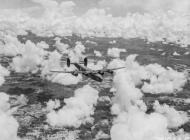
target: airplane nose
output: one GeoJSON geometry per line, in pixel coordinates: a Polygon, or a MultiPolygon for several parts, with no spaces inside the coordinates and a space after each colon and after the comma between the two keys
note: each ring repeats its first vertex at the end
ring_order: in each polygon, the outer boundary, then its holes
{"type": "Polygon", "coordinates": [[[103,80],[103,78],[101,76],[97,75],[93,77],[94,79],[95,80],[99,82],[102,82],[103,80]]]}
{"type": "Polygon", "coordinates": [[[100,82],[104,81],[103,80],[103,78],[99,77],[98,80],[100,82]]]}

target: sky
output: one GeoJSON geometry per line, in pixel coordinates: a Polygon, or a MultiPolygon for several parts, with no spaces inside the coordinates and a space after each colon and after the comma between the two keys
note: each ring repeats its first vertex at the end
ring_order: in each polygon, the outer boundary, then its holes
{"type": "MultiPolygon", "coordinates": [[[[0,0],[0,9],[13,9],[28,8],[33,7],[40,6],[40,5],[36,3],[31,0],[0,0]]],[[[76,5],[74,11],[76,15],[85,13],[88,9],[95,7],[98,7],[98,1],[100,0],[72,0],[76,5]]],[[[64,1],[69,1],[67,0],[54,0],[60,3],[64,1]]]]}
{"type": "MultiPolygon", "coordinates": [[[[133,12],[131,13],[137,12],[141,13],[148,12],[152,12],[160,10],[164,11],[173,10],[187,12],[190,8],[190,1],[188,0],[162,0],[71,0],[75,3],[74,12],[76,15],[80,15],[84,13],[88,10],[92,8],[97,8],[106,9],[108,13],[112,14],[114,16],[124,16],[127,14],[125,13],[133,12]]],[[[17,8],[17,9],[21,8],[34,7],[39,6],[37,7],[41,6],[34,1],[36,0],[0,0],[0,8],[3,9],[13,9],[17,8]]],[[[67,0],[54,0],[60,3],[64,1],[69,1],[67,0]]],[[[40,0],[38,1],[42,1],[44,0],[40,0]]]]}
{"type": "Polygon", "coordinates": [[[4,9],[9,8],[7,9],[15,8],[19,8],[30,7],[35,5],[32,1],[28,0],[0,0],[0,4],[1,2],[0,7],[2,9],[4,9]]]}

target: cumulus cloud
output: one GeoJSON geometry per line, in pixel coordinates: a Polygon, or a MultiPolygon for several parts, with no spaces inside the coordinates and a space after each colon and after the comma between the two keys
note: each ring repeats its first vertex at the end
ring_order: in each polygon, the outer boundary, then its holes
{"type": "Polygon", "coordinates": [[[173,54],[175,56],[180,56],[180,54],[175,51],[173,54]]]}
{"type": "Polygon", "coordinates": [[[5,43],[6,44],[1,44],[0,47],[1,51],[0,54],[6,56],[16,56],[16,55],[21,53],[23,49],[23,45],[20,43],[16,37],[9,34],[10,35],[6,35],[8,36],[2,38],[2,39],[5,43]]]}
{"type": "Polygon", "coordinates": [[[103,55],[98,51],[94,50],[94,52],[95,56],[100,57],[103,55]]]}
{"type": "Polygon", "coordinates": [[[76,19],[74,25],[75,32],[84,36],[89,36],[108,37],[112,37],[135,38],[145,38],[152,42],[158,41],[162,41],[173,42],[186,46],[189,42],[188,35],[185,33],[188,29],[189,24],[188,15],[184,14],[182,15],[178,13],[173,12],[157,13],[151,14],[153,13],[139,14],[135,13],[133,14],[129,13],[124,17],[112,17],[111,15],[107,14],[105,10],[101,9],[91,9],[81,17],[76,19]]]}
{"type": "Polygon", "coordinates": [[[0,65],[0,87],[5,81],[4,77],[7,76],[9,76],[10,73],[7,69],[0,65]]]}
{"type": "Polygon", "coordinates": [[[67,56],[71,61],[72,62],[78,62],[83,58],[85,57],[84,54],[86,50],[85,46],[82,44],[83,43],[78,41],[75,43],[75,47],[73,48],[72,48],[67,44],[62,43],[60,40],[60,38],[56,38],[56,41],[55,46],[58,50],[60,53],[60,55],[63,55],[63,61],[67,56]]]}
{"type": "Polygon", "coordinates": [[[49,46],[46,42],[42,41],[40,42],[35,45],[39,48],[44,49],[48,49],[49,47],[49,46]]]}
{"type": "Polygon", "coordinates": [[[65,44],[61,42],[61,38],[57,38],[55,39],[56,41],[55,46],[60,52],[64,54],[64,53],[68,53],[68,48],[71,47],[67,44],[65,44]]]}
{"type": "Polygon", "coordinates": [[[119,102],[121,108],[128,108],[130,106],[131,102],[133,102],[140,99],[141,98],[143,94],[141,93],[140,89],[136,88],[135,87],[133,80],[130,74],[131,73],[123,72],[118,72],[114,78],[115,79],[113,80],[118,82],[115,82],[115,86],[117,94],[116,95],[114,100],[116,101],[114,102],[119,102]],[[127,93],[129,94],[124,94],[127,93]]]}
{"type": "Polygon", "coordinates": [[[156,113],[150,114],[152,115],[147,115],[143,112],[135,108],[132,108],[135,110],[130,110],[130,112],[124,112],[120,114],[119,115],[112,127],[111,130],[111,139],[114,140],[124,140],[128,139],[133,140],[155,140],[158,138],[169,135],[168,134],[167,129],[167,122],[165,118],[161,115],[156,113]]]}
{"type": "Polygon", "coordinates": [[[113,60],[108,66],[110,68],[126,66],[125,72],[126,71],[127,71],[131,73],[130,80],[137,85],[142,84],[142,91],[147,93],[158,94],[163,93],[170,94],[174,94],[182,90],[187,81],[187,78],[185,72],[179,72],[174,70],[170,68],[167,68],[167,69],[158,64],[150,64],[145,66],[138,64],[139,63],[135,61],[136,55],[130,55],[125,61],[118,59],[113,60]],[[142,80],[145,80],[145,82],[142,82],[142,80]]]}
{"type": "Polygon", "coordinates": [[[154,94],[165,93],[175,93],[182,90],[183,86],[185,85],[187,81],[187,77],[186,77],[185,73],[181,72],[178,72],[170,68],[168,70],[163,68],[156,64],[152,65],[151,64],[146,67],[146,68],[150,73],[150,75],[153,75],[148,79],[150,79],[150,83],[147,83],[145,82],[142,88],[142,91],[154,94]],[[158,70],[155,70],[156,69],[158,70]]]}
{"type": "Polygon", "coordinates": [[[157,100],[154,104],[154,108],[156,112],[163,114],[167,119],[168,123],[168,127],[171,128],[176,128],[184,124],[189,120],[186,112],[180,112],[176,110],[172,107],[168,106],[170,105],[163,104],[165,105],[160,105],[158,101],[157,100]]]}
{"type": "MultiPolygon", "coordinates": [[[[113,5],[131,5],[129,4],[136,5],[150,4],[152,6],[142,6],[143,8],[150,7],[154,10],[156,9],[153,5],[161,5],[160,7],[168,6],[177,7],[172,9],[173,11],[163,12],[158,12],[152,13],[152,12],[141,14],[143,13],[128,13],[123,17],[114,17],[110,14],[105,11],[105,6],[101,9],[94,8],[90,9],[82,15],[78,17],[73,14],[72,9],[75,4],[71,1],[67,2],[63,1],[60,5],[57,1],[52,0],[44,1],[45,0],[38,1],[34,0],[41,5],[45,11],[40,18],[34,18],[29,16],[27,12],[20,9],[18,10],[6,10],[0,13],[1,20],[0,21],[1,25],[4,22],[9,23],[11,29],[17,29],[14,34],[20,34],[25,32],[25,30],[31,30],[35,33],[42,36],[51,36],[55,35],[68,36],[73,34],[71,33],[79,34],[83,36],[111,37],[136,38],[145,38],[152,42],[159,41],[173,42],[181,45],[182,46],[187,46],[190,42],[188,30],[189,28],[189,17],[188,15],[189,11],[187,11],[182,14],[174,11],[179,8],[180,6],[182,10],[190,8],[184,8],[189,4],[188,0],[183,0],[179,2],[175,0],[157,1],[147,0],[141,1],[125,2],[125,0],[115,1],[116,0],[110,1],[103,0],[99,3],[114,3],[113,5]]],[[[133,9],[135,9],[132,5],[133,9]]]]}
{"type": "Polygon", "coordinates": [[[62,55],[56,51],[49,53],[48,58],[48,59],[43,61],[42,67],[41,70],[41,76],[52,82],[57,83],[64,85],[69,85],[76,84],[82,80],[82,75],[74,76],[72,74],[66,73],[56,73],[50,72],[54,70],[59,71],[70,71],[75,70],[74,66],[71,65],[70,69],[69,67],[68,69],[66,65],[62,66],[61,65],[62,61],[61,60],[62,55]]]}
{"type": "Polygon", "coordinates": [[[73,50],[71,50],[68,54],[68,55],[72,62],[79,62],[81,59],[82,58],[84,57],[83,53],[84,53],[86,48],[85,47],[82,43],[83,42],[78,42],[78,41],[74,44],[76,44],[73,50]]]}
{"type": "Polygon", "coordinates": [[[46,104],[47,108],[46,106],[46,110],[51,111],[54,109],[56,109],[56,108],[60,107],[60,101],[58,100],[52,101],[54,100],[49,100],[46,104]]]}
{"type": "Polygon", "coordinates": [[[126,52],[126,50],[125,49],[113,48],[109,48],[107,52],[108,56],[119,58],[120,56],[121,51],[122,52],[126,52]]]}
{"type": "Polygon", "coordinates": [[[67,67],[66,62],[66,58],[61,56],[67,55],[71,62],[80,62],[81,59],[84,58],[83,52],[84,54],[85,50],[85,46],[80,42],[76,42],[76,43],[75,47],[71,49],[67,44],[64,44],[60,42],[60,39],[56,39],[56,47],[61,53],[61,54],[56,51],[52,52],[49,52],[48,59],[49,60],[45,60],[42,65],[42,74],[44,78],[44,75],[47,79],[53,82],[61,84],[66,85],[76,84],[82,80],[82,76],[81,74],[76,76],[73,75],[68,73],[53,73],[49,72],[52,70],[63,71],[73,71],[77,69],[72,65],[69,67],[67,67]],[[63,66],[61,65],[64,64],[63,66]]]}
{"type": "MultiPolygon", "coordinates": [[[[103,8],[108,7],[114,13],[121,9],[126,16],[122,17],[114,17],[110,14],[106,13],[106,9],[91,9],[81,16],[77,18],[73,13],[73,8],[75,4],[72,2],[63,2],[60,4],[54,0],[33,0],[33,2],[40,4],[44,11],[40,18],[36,19],[29,16],[25,10],[3,10],[0,15],[0,25],[1,29],[6,30],[3,40],[5,40],[5,44],[1,43],[0,47],[2,55],[14,56],[11,66],[17,72],[36,72],[40,70],[43,77],[51,81],[65,85],[76,84],[81,80],[81,76],[75,77],[70,74],[59,74],[51,73],[50,70],[66,70],[70,68],[60,66],[62,55],[56,51],[52,52],[45,51],[49,46],[43,42],[36,44],[29,41],[24,44],[19,43],[15,36],[18,34],[23,34],[25,30],[31,30],[38,35],[44,36],[55,35],[70,35],[74,33],[84,36],[109,37],[113,37],[134,38],[139,37],[153,42],[158,41],[166,41],[180,44],[181,46],[190,44],[189,30],[189,19],[188,15],[189,3],[187,0],[183,0],[179,2],[175,0],[158,1],[146,0],[138,1],[136,0],[128,2],[128,0],[111,1],[103,0],[99,3],[103,8]],[[149,12],[144,14],[130,13],[125,13],[132,10],[136,11],[149,12]],[[171,9],[173,11],[165,12],[152,13],[152,11],[161,9],[165,11],[171,9]],[[174,11],[180,11],[186,12],[185,15],[174,11]]],[[[152,140],[158,138],[169,137],[184,136],[183,132],[175,134],[168,131],[168,128],[175,128],[181,125],[187,121],[186,114],[175,110],[174,108],[166,105],[161,105],[157,103],[154,106],[156,112],[149,114],[145,113],[147,107],[141,98],[144,92],[155,94],[165,93],[169,94],[181,91],[187,80],[183,72],[178,72],[170,68],[165,68],[157,64],[142,66],[135,61],[135,55],[130,55],[125,61],[118,59],[113,60],[108,67],[113,68],[122,66],[126,66],[126,69],[118,70],[114,78],[114,90],[116,93],[113,99],[112,113],[116,115],[111,130],[111,135],[112,139],[120,140],[124,139],[137,140],[152,140]],[[138,85],[142,85],[141,89],[137,88],[138,85]]],[[[77,127],[87,122],[92,122],[91,116],[94,111],[94,106],[97,102],[99,92],[89,86],[86,86],[75,91],[75,96],[64,100],[66,105],[58,111],[53,110],[60,106],[60,102],[56,100],[47,102],[47,110],[50,111],[47,116],[47,121],[54,126],[66,126],[77,127]]],[[[0,133],[4,140],[17,139],[16,133],[18,128],[18,124],[15,120],[9,113],[8,95],[1,93],[0,106],[0,123],[2,127],[0,133]],[[7,135],[7,131],[10,131],[11,135],[7,135]]],[[[62,53],[68,54],[72,61],[79,61],[85,51],[85,46],[80,42],[76,42],[74,49],[70,49],[68,45],[64,44],[58,39],[56,42],[56,48],[62,53]]],[[[4,81],[4,76],[10,75],[7,70],[0,66],[0,86],[4,81]]],[[[101,69],[107,64],[100,60],[97,64],[90,64],[89,67],[93,69],[101,69]]],[[[109,54],[115,57],[119,57],[120,49],[111,50],[109,54]]],[[[101,131],[97,138],[101,136],[106,137],[101,131]]],[[[69,70],[75,70],[72,66],[69,70]]],[[[94,52],[98,55],[101,54],[94,52]]]]}
{"type": "Polygon", "coordinates": [[[17,72],[32,72],[34,73],[38,71],[39,69],[38,65],[39,66],[41,66],[41,65],[43,61],[44,56],[48,53],[43,50],[43,49],[38,47],[33,43],[31,41],[27,41],[25,45],[23,47],[22,51],[19,53],[22,53],[18,56],[13,58],[13,61],[11,65],[13,69],[17,72]]]}
{"type": "Polygon", "coordinates": [[[17,121],[13,117],[10,112],[11,112],[10,109],[10,104],[8,103],[9,99],[9,95],[6,94],[1,92],[0,95],[1,99],[0,97],[0,131],[1,139],[4,140],[19,140],[19,138],[17,136],[17,132],[19,125],[17,121]]]}
{"type": "Polygon", "coordinates": [[[100,131],[96,134],[95,139],[96,140],[105,139],[109,139],[111,137],[109,135],[104,133],[103,131],[100,131]]]}
{"type": "Polygon", "coordinates": [[[95,63],[88,63],[88,68],[92,69],[93,70],[100,70],[104,68],[107,64],[108,63],[104,60],[102,61],[98,61],[95,63]]]}
{"type": "MultiPolygon", "coordinates": [[[[0,92],[0,131],[1,139],[4,140],[17,140],[21,139],[17,137],[17,132],[19,125],[15,118],[13,117],[11,113],[12,111],[10,108],[9,99],[9,95],[5,94],[7,93],[0,92]]],[[[0,86],[5,82],[4,77],[9,75],[11,73],[8,70],[0,65],[0,86]]],[[[18,98],[18,103],[20,98],[24,99],[22,95],[21,97],[18,98]]]]}
{"type": "MultiPolygon", "coordinates": [[[[3,46],[4,50],[5,51],[1,53],[9,56],[14,56],[12,61],[10,65],[11,65],[12,70],[16,71],[17,72],[30,72],[35,73],[40,71],[41,72],[41,76],[53,82],[65,85],[76,84],[82,79],[82,76],[80,75],[76,77],[70,74],[59,73],[59,74],[49,72],[52,70],[65,70],[68,68],[62,67],[61,66],[61,62],[62,54],[61,54],[56,51],[50,52],[46,50],[49,48],[49,45],[44,42],[42,42],[35,44],[30,41],[28,41],[24,44],[18,43],[18,39],[11,38],[8,42],[11,42],[12,39],[12,45],[9,43],[5,46],[3,46]],[[7,48],[5,47],[10,46],[7,48]],[[13,43],[16,42],[16,44],[13,43]]],[[[59,49],[60,50],[64,53],[69,55],[72,59],[79,61],[79,58],[83,56],[82,54],[85,50],[85,48],[80,42],[76,43],[76,47],[74,49],[70,50],[69,51],[67,47],[65,48],[64,49],[65,45],[63,44],[58,40],[56,44],[59,49]]],[[[71,67],[71,68],[67,70],[74,70],[74,67],[71,67]]]]}
{"type": "Polygon", "coordinates": [[[44,42],[40,42],[36,44],[35,44],[30,41],[28,41],[24,44],[19,43],[18,40],[13,37],[8,42],[5,46],[2,46],[3,50],[2,54],[8,56],[14,56],[12,61],[10,65],[12,69],[13,70],[17,72],[29,72],[36,73],[40,71],[41,72],[41,76],[53,82],[65,85],[76,84],[80,81],[81,81],[82,77],[81,75],[77,76],[73,76],[72,74],[60,73],[59,74],[55,73],[51,73],[51,70],[58,70],[62,71],[66,70],[70,71],[75,69],[72,65],[71,68],[67,68],[64,64],[63,68],[61,64],[62,62],[62,53],[67,54],[69,58],[70,57],[72,62],[79,62],[85,51],[85,49],[84,45],[80,42],[76,42],[76,46],[72,49],[69,49],[68,46],[62,43],[58,39],[56,42],[56,46],[61,53],[54,51],[52,52],[48,51],[49,45],[44,42]],[[8,43],[11,42],[13,43],[8,43]]]}
{"type": "Polygon", "coordinates": [[[64,100],[64,103],[65,101],[66,105],[58,111],[51,111],[51,112],[47,114],[47,122],[54,126],[61,126],[74,127],[78,128],[81,124],[86,124],[84,123],[88,122],[92,123],[93,119],[92,120],[91,116],[94,112],[94,105],[96,105],[98,97],[98,91],[88,85],[76,90],[74,95],[75,96],[64,100]]]}
{"type": "Polygon", "coordinates": [[[48,59],[44,60],[42,66],[41,74],[42,76],[48,78],[46,79],[51,79],[50,71],[53,70],[62,70],[61,65],[60,67],[60,63],[61,57],[62,55],[56,51],[52,51],[54,52],[49,52],[48,57],[48,59]]]}
{"type": "MultiPolygon", "coordinates": [[[[134,61],[136,56],[132,55],[126,58],[126,62],[121,60],[116,60],[110,63],[112,67],[114,62],[116,66],[117,65],[125,63],[126,69],[118,71],[114,77],[114,89],[115,95],[112,101],[112,108],[111,106],[112,113],[116,115],[115,119],[114,119],[112,128],[111,129],[111,140],[124,140],[128,139],[133,140],[154,140],[168,138],[181,138],[188,137],[189,135],[180,130],[179,132],[173,133],[169,132],[168,128],[175,128],[180,126],[188,121],[187,114],[183,112],[179,112],[172,107],[165,105],[160,105],[159,103],[155,103],[155,112],[150,114],[146,114],[147,107],[142,99],[143,94],[141,90],[137,85],[142,84],[142,79],[147,79],[152,77],[154,75],[150,71],[158,74],[162,74],[166,69],[158,65],[157,64],[157,69],[150,69],[151,65],[143,66],[139,66],[138,62],[134,61]]],[[[178,73],[175,75],[179,75],[182,73],[178,73]]]]}

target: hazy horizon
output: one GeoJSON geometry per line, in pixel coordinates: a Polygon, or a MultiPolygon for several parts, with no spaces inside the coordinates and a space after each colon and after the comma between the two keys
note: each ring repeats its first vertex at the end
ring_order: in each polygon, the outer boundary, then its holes
{"type": "MultiPolygon", "coordinates": [[[[151,13],[157,11],[161,11],[165,12],[169,10],[178,11],[188,13],[190,8],[190,1],[186,0],[180,0],[182,1],[174,0],[167,0],[163,1],[157,0],[132,0],[134,1],[128,0],[89,0],[71,0],[75,5],[73,9],[74,14],[77,15],[81,15],[85,13],[90,9],[96,8],[100,9],[104,9],[107,13],[111,14],[114,16],[124,16],[128,13],[137,13],[135,12],[141,13],[145,13],[147,12],[151,13]]],[[[0,9],[20,9],[24,8],[25,9],[29,8],[38,7],[39,9],[43,9],[42,3],[52,3],[56,2],[59,4],[64,1],[70,1],[68,0],[54,0],[56,1],[50,0],[46,1],[42,0],[11,0],[3,1],[5,0],[0,0],[0,3],[4,3],[0,5],[0,9]]]]}

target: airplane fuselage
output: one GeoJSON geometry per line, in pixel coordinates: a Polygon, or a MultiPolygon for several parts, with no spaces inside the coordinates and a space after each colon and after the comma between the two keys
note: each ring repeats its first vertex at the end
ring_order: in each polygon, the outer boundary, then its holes
{"type": "Polygon", "coordinates": [[[85,71],[92,71],[92,70],[84,66],[77,63],[73,63],[76,68],[80,71],[84,71],[84,73],[81,73],[84,75],[91,78],[92,79],[96,81],[101,82],[103,81],[103,78],[101,74],[97,73],[85,73],[85,71]]]}

